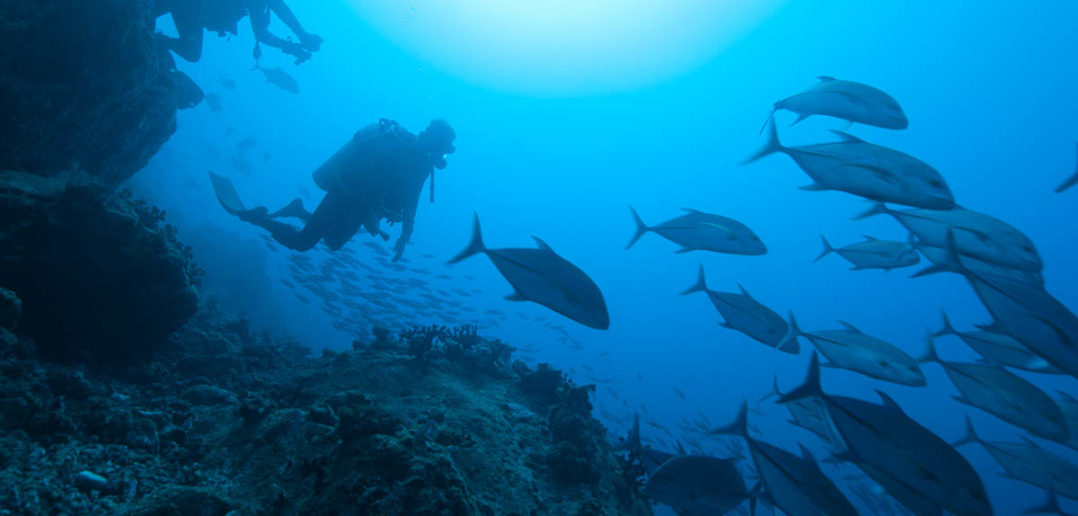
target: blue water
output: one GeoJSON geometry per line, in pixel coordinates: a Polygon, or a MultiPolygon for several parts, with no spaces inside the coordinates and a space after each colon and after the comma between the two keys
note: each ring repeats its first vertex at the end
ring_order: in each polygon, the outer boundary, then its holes
{"type": "MultiPolygon", "coordinates": [[[[548,84],[524,77],[466,76],[447,56],[460,41],[430,41],[422,31],[430,7],[419,1],[407,15],[375,17],[344,2],[295,2],[294,10],[307,29],[325,38],[323,49],[299,67],[273,49],[264,48],[263,66],[280,66],[300,81],[301,95],[282,92],[252,70],[250,27],[229,40],[207,35],[202,62],[179,67],[224,101],[221,113],[204,105],[180,113],[179,130],[131,186],[163,207],[206,271],[205,288],[228,309],[245,312],[259,326],[290,334],[313,348],[346,349],[357,336],[336,331],[318,303],[302,304],[285,284],[289,251],[268,251],[259,236],[265,232],[229,217],[212,197],[207,170],[230,176],[247,203],[279,207],[306,189],[309,208],[321,197],[309,174],[361,127],[384,116],[418,133],[432,117],[446,118],[458,132],[457,151],[437,176],[435,204],[422,199],[407,264],[454,276],[439,287],[483,290],[466,302],[478,310],[503,309],[510,317],[482,333],[541,349],[531,357],[572,371],[581,382],[604,380],[594,400],[612,435],[621,435],[631,413],[645,406],[649,418],[680,437],[679,422],[704,414],[717,424],[733,417],[742,398],[754,400],[769,391],[775,374],[783,388],[800,383],[808,360],[807,341],[799,357],[777,352],[717,324],[721,319],[703,295],[677,296],[694,281],[697,263],[704,263],[712,289],[734,291],[739,283],[780,314],[792,309],[805,330],[836,328],[840,318],[919,356],[926,328],[938,329],[940,308],[946,308],[959,330],[990,320],[962,278],[948,274],[909,280],[907,271],[852,271],[835,255],[815,264],[821,232],[835,245],[851,244],[863,235],[904,240],[902,228],[888,217],[851,221],[868,203],[846,193],[798,191],[809,180],[789,158],[777,155],[745,167],[737,164],[764,143],[758,131],[774,102],[812,85],[819,74],[870,83],[895,96],[911,121],[903,132],[854,125],[853,134],[919,157],[942,172],[960,204],[1007,221],[1031,237],[1044,260],[1047,289],[1066,304],[1078,308],[1073,220],[1078,192],[1051,193],[1075,169],[1074,141],[1078,134],[1075,2],[1009,3],[874,2],[793,0],[773,2],[724,44],[676,72],[619,81],[570,74],[548,84]],[[535,306],[502,301],[511,288],[481,256],[449,268],[438,265],[467,245],[473,211],[481,217],[486,243],[492,247],[529,247],[535,234],[592,276],[605,295],[613,321],[608,331],[589,330],[535,306]],[[747,224],[768,244],[768,255],[673,254],[676,246],[651,233],[625,251],[633,230],[628,204],[654,225],[689,207],[729,216],[747,224]],[[254,171],[244,175],[230,165],[236,142],[248,136],[259,142],[247,155],[254,171]],[[565,327],[584,349],[571,349],[543,324],[512,315],[517,312],[565,327]],[[236,80],[234,92],[219,86],[222,76],[236,80]]],[[[1019,430],[951,399],[957,393],[938,365],[925,365],[928,388],[912,388],[876,382],[850,372],[826,370],[825,390],[873,400],[878,388],[893,395],[911,416],[951,442],[963,434],[963,413],[970,414],[983,438],[1017,441],[1019,430]]],[[[998,514],[1013,514],[1041,500],[1040,490],[998,477],[1001,469],[977,446],[961,449],[979,471],[998,514]]],[[[764,439],[794,451],[799,441],[823,456],[823,445],[811,435],[784,423],[785,409],[764,404],[769,417],[752,416],[764,439]]],[[[846,122],[819,117],[789,128],[793,115],[781,112],[778,125],[786,144],[831,141],[830,129],[846,129],[846,122]]],[[[1047,391],[1078,392],[1073,379],[1026,375],[1047,391]]],[[[951,339],[938,342],[945,359],[973,360],[972,352],[951,339]]],[[[672,446],[673,440],[645,425],[645,436],[672,446]]],[[[348,246],[361,251],[369,236],[360,235],[348,246]]],[[[640,56],[628,51],[616,57],[630,64],[640,56]]],[[[854,470],[848,467],[830,471],[835,479],[854,470]]],[[[329,252],[322,246],[308,253],[318,258],[329,252]]],[[[461,60],[483,54],[461,50],[461,60]]]]}

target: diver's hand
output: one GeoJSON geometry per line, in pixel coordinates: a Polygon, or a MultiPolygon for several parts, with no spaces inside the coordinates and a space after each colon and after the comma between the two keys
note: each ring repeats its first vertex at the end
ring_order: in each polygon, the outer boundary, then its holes
{"type": "Polygon", "coordinates": [[[299,36],[300,42],[305,49],[313,53],[318,51],[323,41],[321,37],[316,34],[310,33],[304,33],[299,36]]]}
{"type": "Polygon", "coordinates": [[[290,43],[282,49],[285,53],[296,57],[295,65],[298,65],[310,59],[313,55],[299,43],[290,43]]]}

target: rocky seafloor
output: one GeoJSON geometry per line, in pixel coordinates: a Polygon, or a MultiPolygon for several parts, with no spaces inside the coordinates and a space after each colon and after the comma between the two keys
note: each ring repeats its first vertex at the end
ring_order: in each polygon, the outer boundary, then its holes
{"type": "MultiPolygon", "coordinates": [[[[149,351],[134,353],[135,361],[116,358],[129,350],[128,332],[117,332],[115,349],[95,335],[45,331],[41,344],[21,333],[28,313],[40,312],[49,300],[3,288],[0,297],[0,514],[240,515],[245,514],[650,514],[623,460],[612,451],[602,426],[592,418],[588,387],[574,385],[560,372],[542,364],[535,370],[513,359],[510,345],[480,337],[472,328],[418,328],[395,335],[384,329],[345,352],[324,352],[318,357],[295,341],[251,330],[246,320],[221,312],[211,300],[202,302],[194,316],[149,351]],[[86,352],[59,359],[55,351],[75,349],[80,341],[90,344],[86,352]],[[41,349],[51,350],[51,360],[42,359],[41,349]]],[[[143,287],[167,300],[186,299],[190,267],[179,244],[158,217],[148,221],[133,217],[127,236],[157,253],[118,253],[109,263],[118,270],[141,269],[174,271],[143,287]]],[[[102,213],[135,213],[149,209],[118,194],[89,195],[76,189],[78,203],[101,202],[102,213]]],[[[123,292],[83,292],[86,306],[108,311],[124,298],[123,292]]],[[[174,317],[150,317],[130,321],[140,329],[153,320],[157,332],[173,329],[174,317]]],[[[68,320],[75,305],[57,304],[56,321],[68,320]]],[[[49,196],[40,207],[50,209],[73,193],[49,196]]],[[[23,261],[8,260],[3,271],[10,274],[23,261]]],[[[94,254],[93,249],[73,249],[72,256],[94,254]]],[[[160,305],[168,315],[180,305],[160,305]]],[[[27,192],[8,184],[5,191],[27,192]]],[[[88,325],[82,331],[104,331],[88,325]]]]}

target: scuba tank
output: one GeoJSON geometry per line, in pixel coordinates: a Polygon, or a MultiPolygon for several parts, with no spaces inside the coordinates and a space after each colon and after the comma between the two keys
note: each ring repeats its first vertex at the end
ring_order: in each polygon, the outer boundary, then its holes
{"type": "Polygon", "coordinates": [[[360,184],[355,184],[356,174],[351,172],[357,168],[365,168],[364,164],[380,158],[395,145],[402,145],[405,140],[398,132],[402,130],[397,122],[387,119],[382,119],[359,130],[353,138],[313,172],[313,179],[317,186],[325,191],[340,190],[355,196],[362,190],[360,184]]]}

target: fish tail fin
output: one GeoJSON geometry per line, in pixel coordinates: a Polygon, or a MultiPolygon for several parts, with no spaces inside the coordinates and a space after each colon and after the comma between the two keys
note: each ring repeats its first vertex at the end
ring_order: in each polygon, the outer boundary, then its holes
{"type": "Polygon", "coordinates": [[[924,355],[916,360],[918,363],[935,362],[940,362],[940,359],[934,343],[934,336],[932,333],[928,333],[925,338],[926,342],[926,350],[924,355]]]}
{"type": "Polygon", "coordinates": [[[820,370],[818,354],[814,351],[812,355],[805,381],[798,387],[791,390],[781,396],[778,401],[779,404],[806,398],[819,397],[823,395],[820,379],[820,370]]]}
{"type": "Polygon", "coordinates": [[[965,417],[965,435],[959,440],[954,442],[951,446],[956,448],[963,445],[972,443],[981,444],[983,442],[976,432],[971,419],[968,414],[965,417]]]}
{"type": "Polygon", "coordinates": [[[647,232],[651,229],[646,225],[632,206],[628,206],[633,217],[636,227],[635,233],[628,245],[627,244],[626,249],[630,248],[647,232]]]}
{"type": "Polygon", "coordinates": [[[476,254],[487,251],[482,239],[479,217],[475,213],[473,225],[473,233],[470,242],[467,247],[446,264],[453,264],[459,262],[476,254]]]}
{"type": "Polygon", "coordinates": [[[708,288],[706,284],[705,272],[702,263],[700,263],[696,283],[679,294],[681,295],[685,295],[697,292],[707,292],[708,288]]]}
{"type": "Polygon", "coordinates": [[[768,125],[774,123],[774,115],[779,109],[779,102],[775,102],[771,111],[765,121],[762,125],[758,133],[761,136],[766,128],[767,129],[768,125]]]}
{"type": "Polygon", "coordinates": [[[890,213],[890,211],[883,202],[875,202],[871,208],[854,217],[853,216],[853,220],[860,220],[871,217],[877,215],[890,213]]]}
{"type": "MultiPolygon", "coordinates": [[[[787,332],[775,348],[781,351],[790,346],[800,347],[797,344],[797,338],[804,335],[797,323],[792,310],[789,313],[789,320],[787,326],[787,332]]],[[[796,355],[797,350],[794,351],[796,355]]]]}
{"type": "Polygon", "coordinates": [[[747,420],[748,406],[747,401],[743,400],[737,416],[734,421],[727,425],[709,431],[708,434],[719,435],[733,435],[748,438],[748,425],[747,420]]]}
{"type": "Polygon", "coordinates": [[[741,163],[743,165],[751,163],[768,155],[778,152],[785,152],[786,148],[780,142],[773,116],[771,116],[765,126],[769,128],[768,139],[764,146],[756,153],[741,163]]]}
{"type": "Polygon", "coordinates": [[[834,249],[829,243],[825,236],[821,234],[821,239],[823,247],[823,251],[821,253],[814,261],[814,263],[817,262],[826,256],[834,251],[834,249]]]}
{"type": "Polygon", "coordinates": [[[1054,514],[1064,516],[1066,515],[1060,507],[1056,493],[1053,489],[1046,492],[1047,496],[1046,501],[1039,505],[1031,507],[1023,511],[1022,514],[1054,514]]]}
{"type": "Polygon", "coordinates": [[[755,516],[758,503],[758,500],[764,495],[763,490],[763,485],[762,481],[758,481],[754,487],[751,490],[749,494],[750,512],[750,516],[755,516]]]}
{"type": "MultiPolygon", "coordinates": [[[[1067,179],[1058,187],[1055,190],[1056,193],[1060,193],[1070,188],[1076,184],[1078,184],[1078,165],[1076,165],[1076,169],[1073,175],[1067,179]]],[[[1076,148],[1078,148],[1078,144],[1076,144],[1076,148]]]]}
{"type": "Polygon", "coordinates": [[[957,331],[953,327],[948,315],[945,310],[941,309],[942,321],[942,328],[938,331],[930,335],[934,338],[949,335],[957,335],[957,331]]]}
{"type": "Polygon", "coordinates": [[[952,229],[948,229],[944,248],[946,252],[944,260],[942,262],[931,265],[917,272],[910,276],[912,278],[920,277],[945,272],[964,274],[968,272],[959,259],[956,248],[954,233],[952,229]]]}
{"type": "Polygon", "coordinates": [[[772,390],[764,396],[759,399],[758,402],[762,402],[772,397],[780,397],[784,394],[780,390],[778,384],[778,380],[777,375],[773,376],[773,381],[772,390]]]}

